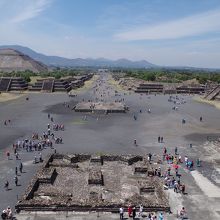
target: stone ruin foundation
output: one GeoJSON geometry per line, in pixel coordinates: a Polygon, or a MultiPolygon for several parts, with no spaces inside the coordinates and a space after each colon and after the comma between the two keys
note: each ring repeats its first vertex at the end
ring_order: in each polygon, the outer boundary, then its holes
{"type": "Polygon", "coordinates": [[[124,103],[118,102],[79,102],[74,108],[75,112],[85,112],[102,113],[126,113],[126,112],[128,109],[124,103]]]}
{"type": "Polygon", "coordinates": [[[148,163],[146,159],[141,156],[135,155],[106,155],[75,154],[71,155],[53,154],[48,157],[43,164],[41,168],[32,180],[21,200],[17,201],[16,210],[19,211],[96,211],[117,212],[121,206],[128,207],[129,204],[136,205],[142,204],[145,211],[170,211],[168,200],[163,190],[162,182],[160,178],[152,175],[153,166],[148,163]]]}

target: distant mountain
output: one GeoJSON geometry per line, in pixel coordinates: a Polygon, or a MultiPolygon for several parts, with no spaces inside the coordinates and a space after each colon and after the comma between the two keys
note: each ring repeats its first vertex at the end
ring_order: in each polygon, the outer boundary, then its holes
{"type": "Polygon", "coordinates": [[[0,46],[0,49],[10,48],[21,52],[40,62],[41,62],[48,66],[67,67],[83,67],[87,66],[94,67],[113,67],[134,68],[152,68],[157,67],[157,66],[145,60],[137,61],[131,61],[127,59],[110,60],[108,59],[102,58],[94,59],[90,58],[86,59],[78,58],[74,59],[70,59],[57,56],[49,56],[39,53],[38,53],[27,47],[25,47],[17,45],[6,45],[4,46],[0,46]]]}
{"type": "Polygon", "coordinates": [[[47,66],[44,64],[33,59],[27,55],[17,50],[12,49],[0,48],[0,71],[7,72],[17,71],[21,71],[30,70],[34,72],[43,72],[48,71],[47,66]]]}

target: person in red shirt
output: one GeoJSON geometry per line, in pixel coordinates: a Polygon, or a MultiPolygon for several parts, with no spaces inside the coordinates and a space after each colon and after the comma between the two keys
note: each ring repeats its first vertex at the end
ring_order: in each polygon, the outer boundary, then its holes
{"type": "Polygon", "coordinates": [[[131,215],[132,213],[132,208],[130,204],[128,207],[128,216],[131,217],[133,216],[131,215]]]}

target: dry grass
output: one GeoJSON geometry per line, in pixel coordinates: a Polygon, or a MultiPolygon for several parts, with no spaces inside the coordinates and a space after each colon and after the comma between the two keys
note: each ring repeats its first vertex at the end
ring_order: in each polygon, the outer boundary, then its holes
{"type": "Polygon", "coordinates": [[[212,100],[214,101],[208,100],[207,100],[199,96],[195,96],[193,99],[198,102],[203,103],[209,104],[214,106],[219,109],[220,109],[220,102],[218,101],[212,100]]]}
{"type": "Polygon", "coordinates": [[[9,93],[0,93],[0,102],[4,102],[17,99],[23,96],[25,94],[21,94],[9,93]]]}
{"type": "Polygon", "coordinates": [[[119,81],[114,80],[112,76],[113,75],[110,75],[108,81],[109,84],[115,88],[115,90],[123,92],[127,92],[119,83],[119,81]]]}
{"type": "Polygon", "coordinates": [[[39,76],[33,76],[29,78],[31,79],[30,84],[32,84],[32,85],[36,83],[38,79],[39,79],[43,78],[39,76]]]}
{"type": "Polygon", "coordinates": [[[72,90],[72,93],[77,93],[85,91],[91,88],[93,84],[99,77],[98,75],[93,75],[93,77],[89,80],[85,81],[85,82],[84,86],[76,89],[72,90]]]}

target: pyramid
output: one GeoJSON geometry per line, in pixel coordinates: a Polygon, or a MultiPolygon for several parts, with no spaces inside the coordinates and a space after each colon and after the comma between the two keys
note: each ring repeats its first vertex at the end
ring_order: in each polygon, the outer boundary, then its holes
{"type": "Polygon", "coordinates": [[[23,71],[28,70],[35,72],[35,73],[48,71],[47,66],[41,63],[18,51],[8,48],[10,49],[0,49],[0,71],[6,72],[10,72],[15,71],[15,72],[19,71],[23,71]]]}

